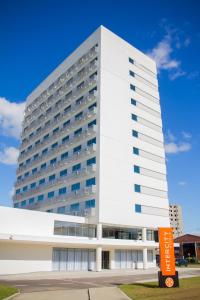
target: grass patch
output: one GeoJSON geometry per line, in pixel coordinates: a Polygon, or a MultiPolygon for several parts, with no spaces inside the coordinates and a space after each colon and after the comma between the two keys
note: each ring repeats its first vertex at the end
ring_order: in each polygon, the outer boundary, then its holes
{"type": "Polygon", "coordinates": [[[199,300],[200,298],[200,277],[193,277],[191,278],[179,279],[180,287],[178,288],[159,288],[157,282],[147,283],[142,283],[128,284],[122,285],[121,284],[120,289],[132,299],[137,300],[199,300]]]}
{"type": "Polygon", "coordinates": [[[10,296],[18,292],[18,289],[17,288],[3,285],[0,284],[0,300],[5,299],[5,298],[10,296]]]}

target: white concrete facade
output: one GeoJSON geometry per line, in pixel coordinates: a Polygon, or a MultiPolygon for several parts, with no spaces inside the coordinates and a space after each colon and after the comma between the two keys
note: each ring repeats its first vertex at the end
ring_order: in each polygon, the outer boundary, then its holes
{"type": "MultiPolygon", "coordinates": [[[[140,267],[147,268],[155,265],[156,233],[158,227],[169,227],[169,209],[167,189],[165,156],[163,142],[162,123],[158,87],[156,65],[154,61],[107,29],[101,26],[28,96],[22,133],[22,141],[18,163],[17,180],[15,185],[14,206],[18,214],[21,208],[51,212],[52,214],[44,213],[46,225],[52,228],[55,218],[68,222],[93,224],[96,228],[94,239],[78,237],[71,243],[71,236],[62,237],[63,247],[76,250],[53,250],[53,244],[48,246],[53,258],[64,260],[88,256],[88,262],[81,265],[84,269],[91,268],[100,271],[102,267],[119,268],[140,267]],[[85,252],[84,248],[96,250],[92,251],[85,252]],[[71,215],[80,215],[82,219],[71,215]]],[[[44,268],[51,269],[52,260],[46,260],[44,268]]],[[[42,238],[45,242],[49,233],[45,232],[42,238]]],[[[59,238],[53,235],[52,239],[56,239],[55,246],[59,238]]],[[[63,248],[61,243],[56,247],[63,248]]],[[[66,267],[72,268],[72,264],[66,267]]]]}

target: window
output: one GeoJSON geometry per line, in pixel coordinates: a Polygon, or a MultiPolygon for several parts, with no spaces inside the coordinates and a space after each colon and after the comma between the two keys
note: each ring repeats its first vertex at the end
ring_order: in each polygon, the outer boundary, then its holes
{"type": "Polygon", "coordinates": [[[62,139],[62,144],[65,144],[69,139],[69,135],[67,136],[62,139]]]}
{"type": "Polygon", "coordinates": [[[132,136],[138,138],[138,132],[134,130],[132,130],[132,136]]]}
{"type": "Polygon", "coordinates": [[[42,128],[40,127],[38,128],[37,128],[36,132],[39,133],[40,132],[42,128]]]}
{"type": "Polygon", "coordinates": [[[19,207],[19,203],[15,203],[14,206],[14,208],[18,208],[19,207]]]}
{"type": "MultiPolygon", "coordinates": [[[[23,165],[23,163],[20,163],[19,166],[20,169],[23,165]]],[[[27,161],[26,162],[27,164],[27,161]]]]}
{"type": "Polygon", "coordinates": [[[83,112],[81,112],[76,115],[75,116],[75,120],[78,120],[82,118],[83,114],[83,112]]]}
{"type": "Polygon", "coordinates": [[[94,157],[92,158],[87,160],[87,166],[89,166],[93,164],[96,164],[96,157],[94,157]]]}
{"type": "Polygon", "coordinates": [[[27,149],[28,151],[32,149],[32,145],[30,145],[27,149]]]}
{"type": "Polygon", "coordinates": [[[53,130],[53,135],[59,132],[59,127],[58,127],[53,130]]]}
{"type": "Polygon", "coordinates": [[[71,186],[71,191],[76,191],[80,189],[80,183],[76,183],[71,186]]]}
{"type": "Polygon", "coordinates": [[[96,144],[96,138],[94,138],[92,139],[87,141],[87,146],[91,146],[92,144],[96,144]]]}
{"type": "Polygon", "coordinates": [[[39,145],[40,141],[41,140],[37,140],[35,143],[35,146],[39,145]]]}
{"type": "Polygon", "coordinates": [[[73,149],[73,152],[74,154],[81,151],[81,145],[78,146],[73,149]]]}
{"type": "Polygon", "coordinates": [[[45,163],[41,165],[40,169],[42,170],[46,169],[46,163],[45,163]]]}
{"type": "Polygon", "coordinates": [[[80,128],[74,132],[74,136],[76,136],[80,134],[81,134],[82,130],[82,128],[80,128]]]}
{"type": "Polygon", "coordinates": [[[51,121],[50,120],[45,123],[45,127],[48,127],[50,125],[51,121]]]}
{"type": "Polygon", "coordinates": [[[21,207],[25,206],[26,204],[26,200],[23,200],[21,203],[21,207]]]}
{"type": "Polygon", "coordinates": [[[57,209],[57,213],[62,214],[66,213],[65,212],[65,206],[61,206],[63,207],[58,207],[57,209]]]}
{"type": "Polygon", "coordinates": [[[131,98],[131,104],[136,106],[137,105],[136,100],[131,98]]]}
{"type": "Polygon", "coordinates": [[[25,150],[21,151],[20,155],[21,155],[25,154],[25,150]]]}
{"type": "Polygon", "coordinates": [[[32,182],[34,183],[31,183],[30,187],[31,189],[36,187],[36,182],[32,182]]]}
{"type": "Polygon", "coordinates": [[[30,198],[29,200],[29,204],[33,204],[34,202],[34,198],[30,198]]]}
{"type": "Polygon", "coordinates": [[[133,154],[138,155],[139,155],[139,149],[135,147],[133,147],[133,154]]]}
{"type": "Polygon", "coordinates": [[[71,105],[70,105],[64,109],[64,113],[66,113],[70,111],[71,109],[71,105]]]}
{"type": "Polygon", "coordinates": [[[67,121],[63,123],[63,128],[65,128],[70,125],[70,120],[67,121]]]}
{"type": "Polygon", "coordinates": [[[23,192],[27,191],[28,187],[29,186],[24,186],[23,188],[23,192]]]}
{"type": "Polygon", "coordinates": [[[50,164],[52,165],[56,163],[57,159],[58,158],[53,158],[55,159],[50,160],[50,164]]]}
{"type": "MultiPolygon", "coordinates": [[[[32,161],[31,160],[30,158],[26,160],[26,164],[28,164],[32,161]]],[[[21,165],[23,166],[23,162],[21,165]]]]}
{"type": "Polygon", "coordinates": [[[84,87],[84,81],[81,82],[81,83],[77,85],[77,90],[79,90],[84,87]]]}
{"type": "Polygon", "coordinates": [[[45,178],[43,178],[39,180],[39,185],[41,185],[45,183],[45,178]]]}
{"type": "Polygon", "coordinates": [[[47,134],[43,137],[43,141],[45,141],[49,138],[49,134],[47,134]]]}
{"type": "Polygon", "coordinates": [[[48,193],[48,198],[53,198],[54,196],[54,191],[48,193]]]}
{"type": "Polygon", "coordinates": [[[37,168],[33,168],[35,169],[32,169],[32,174],[35,174],[37,172],[37,168]]]}
{"type": "Polygon", "coordinates": [[[53,144],[52,144],[51,148],[54,149],[58,147],[58,143],[57,142],[53,144]]]}
{"type": "Polygon", "coordinates": [[[83,96],[81,97],[80,98],[76,100],[76,105],[80,105],[84,97],[83,96]]]}
{"type": "MultiPolygon", "coordinates": [[[[17,180],[21,180],[22,178],[21,174],[20,176],[17,177],[17,180]]],[[[25,176],[25,175],[24,174],[24,176],[25,176]]]]}
{"type": "Polygon", "coordinates": [[[80,163],[75,165],[72,167],[72,172],[73,172],[77,171],[81,169],[81,164],[80,163]]]}
{"type": "Polygon", "coordinates": [[[134,60],[133,59],[129,57],[129,62],[132,64],[134,64],[134,60]]]}
{"type": "Polygon", "coordinates": [[[20,193],[20,189],[17,189],[16,191],[16,195],[20,193]]]}
{"type": "Polygon", "coordinates": [[[133,77],[135,77],[135,73],[133,71],[129,71],[129,75],[133,77]]]}
{"type": "Polygon", "coordinates": [[[50,107],[46,112],[47,115],[51,112],[52,108],[50,107]]]}
{"type": "Polygon", "coordinates": [[[141,186],[137,184],[135,184],[134,187],[135,192],[136,192],[140,193],[141,191],[141,186]]]}
{"type": "Polygon", "coordinates": [[[95,92],[96,90],[97,92],[97,87],[95,87],[89,91],[89,94],[94,94],[95,92]]]}
{"type": "Polygon", "coordinates": [[[55,180],[55,174],[53,174],[49,176],[49,181],[55,180]]]}
{"type": "Polygon", "coordinates": [[[91,179],[87,179],[86,182],[86,186],[88,187],[94,185],[95,185],[95,178],[89,178],[91,179]]]}
{"type": "Polygon", "coordinates": [[[66,152],[61,155],[61,160],[65,160],[68,156],[68,152],[66,152]]]}
{"type": "Polygon", "coordinates": [[[44,155],[48,152],[48,148],[46,148],[42,151],[42,155],[44,155]]]}
{"type": "Polygon", "coordinates": [[[39,154],[35,154],[33,158],[35,161],[39,156],[39,154]]]}
{"type": "Polygon", "coordinates": [[[66,187],[62,187],[64,188],[60,188],[59,191],[59,195],[67,194],[66,193],[67,191],[66,187]]]}
{"type": "Polygon", "coordinates": [[[88,128],[93,127],[91,126],[96,125],[96,120],[91,121],[93,122],[88,123],[88,128]]]}
{"type": "Polygon", "coordinates": [[[43,201],[44,199],[44,195],[42,193],[40,196],[39,194],[37,200],[39,201],[43,201]]]}
{"type": "Polygon", "coordinates": [[[137,116],[134,114],[131,115],[132,120],[137,121],[137,116]]]}
{"type": "Polygon", "coordinates": [[[141,213],[141,205],[139,204],[135,204],[135,212],[137,213],[141,213]]]}
{"type": "Polygon", "coordinates": [[[26,172],[24,175],[25,178],[29,176],[29,172],[26,172]]]}
{"type": "Polygon", "coordinates": [[[33,131],[29,136],[29,138],[32,138],[34,134],[33,131]]]}
{"type": "Polygon", "coordinates": [[[58,113],[58,114],[54,116],[54,120],[57,121],[59,119],[60,115],[60,113],[58,113]]]}
{"type": "Polygon", "coordinates": [[[93,200],[87,200],[85,203],[85,208],[91,208],[95,207],[95,199],[91,199],[93,200]]]}
{"type": "Polygon", "coordinates": [[[140,167],[135,165],[134,166],[134,173],[140,173],[140,167]]]}
{"type": "Polygon", "coordinates": [[[60,177],[66,176],[67,174],[67,169],[63,169],[65,170],[60,171],[60,177]]]}
{"type": "Polygon", "coordinates": [[[130,84],[130,89],[134,91],[135,91],[135,86],[132,84],[130,84]]]}
{"type": "Polygon", "coordinates": [[[93,108],[97,106],[97,103],[96,102],[94,103],[88,107],[88,109],[89,111],[93,109],[93,108]]]}
{"type": "Polygon", "coordinates": [[[70,211],[75,212],[73,211],[78,211],[79,209],[79,203],[74,203],[76,204],[71,204],[70,207],[70,211]]]}

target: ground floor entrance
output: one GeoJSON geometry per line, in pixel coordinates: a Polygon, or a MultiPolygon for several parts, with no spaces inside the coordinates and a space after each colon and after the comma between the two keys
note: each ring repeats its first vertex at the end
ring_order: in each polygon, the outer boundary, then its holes
{"type": "Polygon", "coordinates": [[[109,261],[110,255],[109,251],[102,251],[102,269],[109,269],[110,268],[110,264],[109,261]]]}

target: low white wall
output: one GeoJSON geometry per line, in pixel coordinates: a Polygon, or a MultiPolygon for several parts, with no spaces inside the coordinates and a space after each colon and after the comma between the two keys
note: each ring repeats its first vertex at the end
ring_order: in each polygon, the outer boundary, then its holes
{"type": "Polygon", "coordinates": [[[14,274],[31,272],[44,271],[52,271],[52,246],[35,245],[31,245],[20,243],[12,243],[0,242],[0,275],[7,274],[14,274]]]}

